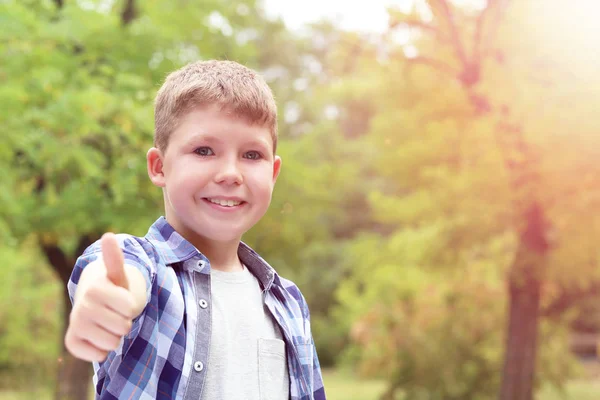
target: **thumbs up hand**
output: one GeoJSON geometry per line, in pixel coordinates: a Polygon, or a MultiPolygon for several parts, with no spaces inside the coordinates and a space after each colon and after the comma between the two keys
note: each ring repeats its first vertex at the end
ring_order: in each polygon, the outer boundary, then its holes
{"type": "Polygon", "coordinates": [[[115,235],[111,233],[105,233],[101,239],[101,244],[102,254],[107,273],[107,276],[110,281],[117,286],[128,289],[128,284],[124,269],[124,256],[122,251],[118,244],[115,235]]]}
{"type": "MultiPolygon", "coordinates": [[[[74,304],[65,338],[65,343],[67,350],[76,357],[86,361],[103,361],[109,352],[116,349],[119,345],[122,337],[130,331],[133,318],[137,316],[139,297],[131,293],[124,263],[124,256],[114,234],[107,233],[101,238],[102,259],[89,264],[84,270],[80,278],[74,304]]],[[[139,274],[142,281],[143,277],[139,274]]]]}

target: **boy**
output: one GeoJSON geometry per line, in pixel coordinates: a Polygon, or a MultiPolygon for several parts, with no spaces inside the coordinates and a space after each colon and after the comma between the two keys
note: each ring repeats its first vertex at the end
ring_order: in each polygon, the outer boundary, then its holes
{"type": "Polygon", "coordinates": [[[100,241],[90,246],[76,262],[68,287],[73,307],[65,340],[66,347],[76,357],[93,362],[96,399],[204,399],[216,400],[291,399],[296,400],[325,399],[321,373],[310,329],[309,311],[301,293],[293,283],[282,278],[259,256],[241,241],[242,235],[264,215],[270,203],[273,189],[282,161],[275,153],[277,140],[276,105],[269,87],[254,71],[230,61],[207,61],[193,63],[169,75],[157,95],[155,105],[155,146],[147,152],[147,169],[151,181],[163,190],[165,214],[152,225],[144,238],[106,233],[100,241]]]}

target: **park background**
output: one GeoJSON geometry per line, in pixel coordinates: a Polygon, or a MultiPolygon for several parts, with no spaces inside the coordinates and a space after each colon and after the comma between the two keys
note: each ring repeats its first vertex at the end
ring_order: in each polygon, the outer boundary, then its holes
{"type": "Polygon", "coordinates": [[[314,333],[329,399],[481,400],[600,399],[600,371],[597,348],[600,325],[600,274],[598,242],[600,235],[600,3],[593,0],[407,0],[345,3],[236,0],[1,0],[0,11],[0,261],[0,399],[84,399],[91,391],[91,367],[64,354],[62,340],[70,306],[64,289],[76,257],[106,230],[143,235],[162,210],[162,195],[146,178],[145,153],[153,137],[153,97],[168,72],[199,59],[232,59],[259,70],[273,88],[279,105],[280,153],[284,162],[269,213],[245,238],[284,276],[298,283],[311,308],[314,333]],[[363,6],[351,19],[346,12],[359,3],[363,6]]]}

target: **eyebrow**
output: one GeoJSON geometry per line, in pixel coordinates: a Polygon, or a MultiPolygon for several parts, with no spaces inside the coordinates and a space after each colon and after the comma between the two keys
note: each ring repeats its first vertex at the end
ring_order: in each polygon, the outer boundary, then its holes
{"type": "Polygon", "coordinates": [[[215,136],[207,134],[197,133],[192,135],[186,140],[186,144],[190,144],[194,142],[202,140],[202,141],[220,143],[223,141],[221,139],[215,136]]]}
{"type": "MultiPolygon", "coordinates": [[[[221,137],[215,136],[210,134],[196,133],[186,140],[187,145],[193,144],[195,142],[199,141],[203,141],[209,143],[221,144],[225,141],[220,138],[221,137]]],[[[269,150],[269,144],[266,140],[254,138],[244,143],[244,145],[255,146],[260,147],[265,149],[263,150],[269,150]]]]}
{"type": "Polygon", "coordinates": [[[251,146],[264,147],[267,151],[269,148],[269,143],[265,140],[257,139],[253,139],[246,143],[247,144],[251,146]]]}

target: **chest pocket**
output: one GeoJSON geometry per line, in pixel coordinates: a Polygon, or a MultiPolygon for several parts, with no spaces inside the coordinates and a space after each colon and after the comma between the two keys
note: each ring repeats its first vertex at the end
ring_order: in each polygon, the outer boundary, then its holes
{"type": "Polygon", "coordinates": [[[285,347],[284,341],[277,339],[272,339],[258,338],[258,367],[260,400],[288,400],[289,396],[289,375],[287,365],[285,347]]]}

